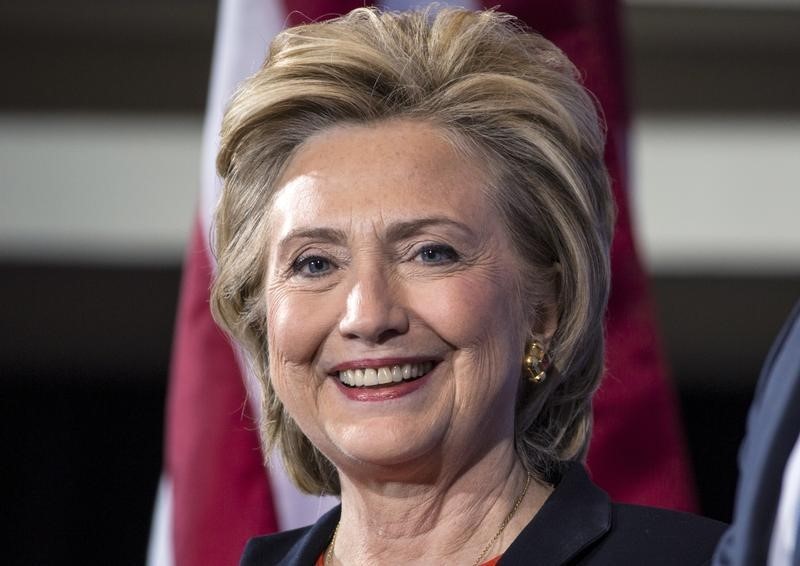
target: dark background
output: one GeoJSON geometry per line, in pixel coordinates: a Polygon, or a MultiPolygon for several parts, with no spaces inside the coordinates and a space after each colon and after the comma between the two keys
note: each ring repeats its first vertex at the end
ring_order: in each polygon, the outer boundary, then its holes
{"type": "MultiPolygon", "coordinates": [[[[144,564],[152,507],[161,465],[163,411],[180,268],[179,263],[114,265],[0,257],[0,412],[2,416],[3,564],[144,564]]],[[[0,56],[8,82],[0,91],[0,112],[176,113],[200,116],[204,108],[216,8],[213,1],[37,1],[0,4],[0,56]]],[[[705,514],[729,521],[736,476],[735,456],[758,371],[771,341],[799,295],[800,274],[791,269],[768,272],[708,272],[696,270],[653,273],[653,292],[684,421],[705,514]]],[[[796,71],[799,42],[761,41],[791,26],[800,30],[800,14],[796,11],[672,7],[668,3],[632,6],[625,13],[630,38],[633,105],[637,114],[678,115],[714,112],[749,114],[798,112],[800,76],[796,71]],[[777,76],[771,89],[755,89],[740,78],[747,73],[777,76]],[[695,37],[707,37],[700,49],[695,37]],[[728,41],[734,30],[740,39],[728,41]],[[714,67],[714,77],[702,71],[714,67]]]]}

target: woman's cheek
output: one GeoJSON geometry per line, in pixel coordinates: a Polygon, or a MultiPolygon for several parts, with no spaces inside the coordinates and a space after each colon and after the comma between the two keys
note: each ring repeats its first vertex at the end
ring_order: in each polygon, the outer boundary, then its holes
{"type": "Polygon", "coordinates": [[[413,298],[413,308],[440,337],[459,348],[486,345],[488,340],[499,330],[504,334],[516,332],[518,313],[513,312],[510,303],[510,285],[494,277],[474,272],[467,274],[458,274],[421,285],[417,283],[410,288],[410,294],[413,298]]]}
{"type": "Polygon", "coordinates": [[[285,363],[293,365],[311,365],[316,354],[326,338],[332,327],[330,311],[332,306],[325,299],[312,293],[282,290],[271,291],[267,298],[267,313],[270,354],[285,363]]]}
{"type": "Polygon", "coordinates": [[[307,434],[314,434],[314,414],[316,414],[316,395],[322,379],[315,374],[315,362],[316,355],[327,334],[322,309],[324,305],[315,297],[308,293],[272,288],[267,296],[267,311],[270,379],[276,394],[292,417],[307,434]]]}
{"type": "Polygon", "coordinates": [[[456,388],[456,405],[464,410],[468,407],[480,406],[487,398],[507,394],[513,395],[516,388],[511,386],[517,374],[517,357],[521,361],[524,338],[520,330],[519,313],[514,311],[508,282],[473,272],[470,277],[454,277],[419,287],[415,302],[424,308],[426,322],[442,339],[451,344],[455,351],[452,359],[453,383],[456,388]]]}

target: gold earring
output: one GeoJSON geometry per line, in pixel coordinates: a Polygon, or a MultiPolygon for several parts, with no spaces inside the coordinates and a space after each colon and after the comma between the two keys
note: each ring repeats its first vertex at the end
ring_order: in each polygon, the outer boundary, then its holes
{"type": "Polygon", "coordinates": [[[541,344],[536,341],[532,341],[526,349],[526,354],[524,360],[524,366],[528,379],[535,384],[539,384],[545,380],[546,376],[546,372],[548,368],[547,355],[541,344]]]}

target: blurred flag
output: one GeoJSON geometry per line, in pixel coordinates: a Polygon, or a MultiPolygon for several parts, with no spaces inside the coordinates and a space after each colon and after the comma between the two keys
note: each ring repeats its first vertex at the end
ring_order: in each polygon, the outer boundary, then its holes
{"type": "MultiPolygon", "coordinates": [[[[277,457],[265,472],[256,427],[258,391],[244,373],[228,341],[211,319],[208,302],[213,265],[208,238],[220,183],[213,169],[223,108],[238,83],[261,65],[271,38],[283,27],[344,13],[365,3],[359,0],[220,0],[209,96],[204,129],[200,204],[184,267],[175,335],[166,420],[165,468],[159,489],[148,557],[149,566],[187,566],[199,564],[236,564],[246,540],[253,535],[312,523],[334,501],[304,496],[291,485],[277,457]]],[[[582,71],[587,87],[598,97],[608,125],[607,164],[613,181],[619,216],[612,252],[613,291],[609,308],[607,376],[595,400],[595,428],[588,460],[593,477],[616,500],[689,510],[695,509],[693,488],[673,391],[668,383],[656,335],[646,279],[636,256],[626,196],[625,137],[627,118],[617,0],[519,0],[500,3],[499,9],[514,14],[561,47],[582,71]]],[[[397,0],[380,3],[389,9],[408,9],[423,2],[397,0]]],[[[472,8],[495,7],[496,1],[450,3],[472,8]]]]}

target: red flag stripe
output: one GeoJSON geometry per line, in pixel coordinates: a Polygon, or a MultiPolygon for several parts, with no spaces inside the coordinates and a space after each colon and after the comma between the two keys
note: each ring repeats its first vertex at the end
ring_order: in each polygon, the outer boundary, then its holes
{"type": "Polygon", "coordinates": [[[209,564],[235,564],[247,539],[255,533],[276,530],[278,526],[268,481],[264,471],[255,422],[248,413],[245,392],[238,365],[228,341],[212,320],[208,306],[208,291],[212,273],[204,235],[197,226],[194,231],[184,269],[174,346],[167,414],[167,469],[173,485],[173,539],[175,560],[178,565],[209,564]]]}
{"type": "MultiPolygon", "coordinates": [[[[617,206],[617,224],[612,249],[612,291],[607,320],[607,375],[594,401],[595,427],[589,451],[589,464],[593,477],[615,500],[694,511],[697,507],[690,466],[673,389],[668,381],[657,335],[648,284],[635,247],[627,195],[626,133],[628,122],[618,2],[614,0],[539,0],[535,2],[513,0],[500,3],[499,9],[512,13],[559,46],[577,66],[588,89],[597,97],[608,127],[606,159],[617,206]]],[[[495,2],[484,0],[484,7],[497,6],[495,2]]]]}

